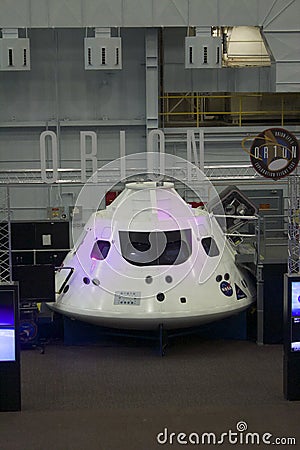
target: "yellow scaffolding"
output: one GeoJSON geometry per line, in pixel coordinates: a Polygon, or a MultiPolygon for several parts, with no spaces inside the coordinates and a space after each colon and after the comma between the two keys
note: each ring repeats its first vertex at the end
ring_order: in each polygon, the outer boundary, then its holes
{"type": "Polygon", "coordinates": [[[187,126],[199,126],[213,123],[213,118],[220,125],[226,125],[230,124],[240,126],[248,122],[251,116],[257,120],[262,119],[262,120],[277,121],[282,127],[288,123],[300,123],[300,94],[296,93],[259,93],[225,94],[206,94],[204,95],[195,93],[175,94],[167,93],[161,97],[163,106],[163,110],[160,114],[164,125],[176,125],[180,118],[180,122],[187,126]],[[218,109],[214,106],[217,102],[218,109]]]}

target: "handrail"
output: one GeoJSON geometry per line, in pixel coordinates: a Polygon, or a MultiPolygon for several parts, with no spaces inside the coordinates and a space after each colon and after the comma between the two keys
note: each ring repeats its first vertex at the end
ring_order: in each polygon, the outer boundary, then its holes
{"type": "Polygon", "coordinates": [[[206,94],[189,93],[185,94],[170,94],[166,93],[159,98],[163,101],[163,111],[159,112],[162,118],[168,118],[182,116],[187,121],[186,125],[188,125],[191,116],[195,117],[196,125],[199,126],[201,122],[205,122],[205,118],[211,121],[210,117],[217,116],[229,117],[234,115],[232,123],[242,127],[243,118],[251,116],[262,117],[269,115],[276,116],[283,127],[288,118],[297,117],[300,113],[299,107],[293,109],[285,104],[286,99],[292,99],[291,105],[297,104],[295,99],[299,100],[300,105],[300,97],[298,93],[244,93],[240,94],[236,93],[232,94],[214,94],[210,95],[206,94]],[[246,100],[251,98],[260,100],[259,101],[271,99],[273,101],[269,108],[265,108],[259,109],[247,104],[246,100]],[[225,100],[223,106],[218,105],[217,110],[212,110],[213,104],[208,109],[206,100],[215,100],[213,99],[225,100]],[[188,101],[189,110],[180,111],[178,108],[184,100],[188,101]],[[236,103],[232,106],[234,110],[229,110],[232,105],[228,103],[231,99],[236,103]],[[274,100],[279,104],[274,109],[274,100]]]}
{"type": "Polygon", "coordinates": [[[58,291],[57,294],[60,295],[63,291],[68,282],[75,270],[74,267],[62,266],[64,267],[55,267],[55,271],[67,270],[71,270],[70,271],[66,276],[66,277],[58,291]]]}

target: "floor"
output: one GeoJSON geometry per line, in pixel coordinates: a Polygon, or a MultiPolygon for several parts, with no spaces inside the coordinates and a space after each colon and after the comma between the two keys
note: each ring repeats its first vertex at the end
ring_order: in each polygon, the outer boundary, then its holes
{"type": "MultiPolygon", "coordinates": [[[[288,402],[283,399],[282,378],[283,355],[281,345],[259,346],[250,341],[206,340],[198,336],[185,336],[172,341],[165,357],[160,357],[153,344],[131,340],[111,339],[97,345],[87,346],[66,346],[61,343],[48,345],[44,356],[34,350],[22,351],[22,412],[0,413],[0,450],[148,450],[160,448],[213,448],[207,442],[208,437],[201,434],[210,432],[215,433],[221,449],[256,447],[258,445],[244,444],[246,433],[257,433],[253,439],[260,439],[259,448],[268,448],[260,442],[264,433],[271,433],[265,438],[274,441],[276,437],[295,438],[300,444],[300,402],[288,402]],[[229,435],[221,437],[221,433],[228,433],[232,430],[229,441],[229,435]],[[237,422],[245,422],[238,425],[239,432],[236,436],[237,422]],[[234,439],[240,440],[238,445],[233,443],[234,439]],[[202,437],[207,445],[202,445],[202,437]]],[[[299,448],[294,445],[280,444],[277,448],[299,448]]]]}

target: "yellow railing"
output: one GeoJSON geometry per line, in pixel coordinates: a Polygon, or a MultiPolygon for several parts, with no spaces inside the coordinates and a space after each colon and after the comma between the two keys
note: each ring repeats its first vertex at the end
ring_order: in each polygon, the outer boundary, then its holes
{"type": "Polygon", "coordinates": [[[198,126],[204,125],[209,122],[213,123],[213,119],[220,125],[227,125],[229,124],[241,126],[245,123],[249,123],[249,117],[253,116],[256,120],[268,118],[269,122],[273,120],[283,126],[287,123],[300,123],[300,94],[296,93],[274,94],[267,93],[225,94],[200,95],[192,93],[185,94],[166,94],[161,96],[162,104],[162,111],[160,114],[163,124],[168,125],[174,125],[178,123],[180,118],[180,123],[184,122],[185,125],[198,126]]]}

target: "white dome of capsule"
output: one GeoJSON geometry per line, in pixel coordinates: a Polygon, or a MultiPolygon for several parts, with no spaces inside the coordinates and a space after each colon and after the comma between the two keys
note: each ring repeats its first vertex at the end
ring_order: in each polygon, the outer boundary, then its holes
{"type": "Polygon", "coordinates": [[[162,324],[167,328],[186,327],[219,319],[243,310],[254,300],[255,292],[248,275],[236,266],[234,252],[225,239],[224,234],[214,216],[203,209],[192,209],[179,195],[171,182],[138,182],[126,184],[124,191],[106,209],[92,214],[81,237],[64,261],[64,266],[72,269],[72,275],[62,289],[66,275],[66,269],[61,270],[56,277],[57,301],[50,306],[60,313],[96,324],[113,327],[143,329],[154,328],[162,324]]]}

